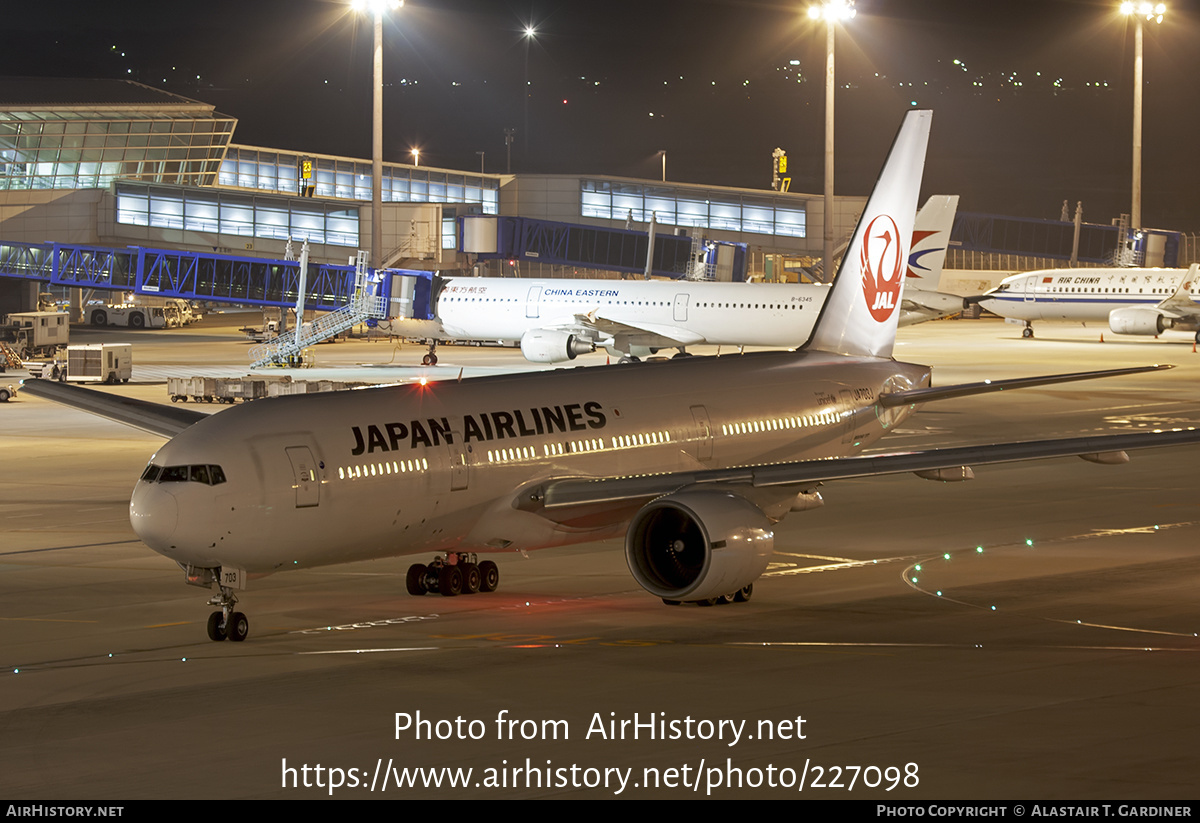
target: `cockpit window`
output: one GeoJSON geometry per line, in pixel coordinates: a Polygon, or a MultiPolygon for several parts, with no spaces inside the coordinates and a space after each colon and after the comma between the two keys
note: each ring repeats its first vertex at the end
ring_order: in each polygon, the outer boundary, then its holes
{"type": "Polygon", "coordinates": [[[165,467],[159,477],[159,482],[163,483],[168,482],[186,482],[188,479],[188,466],[175,466],[173,467],[165,467]]]}
{"type": "Polygon", "coordinates": [[[220,466],[212,465],[200,465],[161,467],[150,464],[143,473],[141,480],[148,482],[195,482],[207,485],[216,485],[226,482],[226,477],[220,466]]]}

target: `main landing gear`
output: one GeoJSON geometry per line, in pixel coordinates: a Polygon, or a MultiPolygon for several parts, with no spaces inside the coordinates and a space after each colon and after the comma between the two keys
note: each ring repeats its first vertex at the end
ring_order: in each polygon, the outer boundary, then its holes
{"type": "Polygon", "coordinates": [[[231,588],[221,586],[219,594],[215,595],[208,601],[208,605],[219,606],[222,610],[211,613],[208,620],[207,629],[209,638],[214,641],[221,641],[227,639],[236,642],[244,641],[248,635],[248,619],[244,613],[232,610],[237,600],[231,588]]]}
{"type": "Polygon", "coordinates": [[[420,596],[433,591],[448,596],[495,591],[498,585],[499,577],[498,567],[491,561],[478,562],[475,553],[449,553],[444,557],[435,558],[429,565],[419,564],[411,565],[407,573],[406,586],[409,595],[420,596]]]}
{"type": "Polygon", "coordinates": [[[1034,333],[1031,324],[1027,321],[1022,331],[1022,337],[1028,339],[1034,337],[1034,333]]]}
{"type": "Polygon", "coordinates": [[[436,366],[438,362],[438,358],[436,352],[437,340],[435,339],[430,342],[428,353],[422,358],[422,365],[427,366],[436,366]]]}
{"type": "MultiPolygon", "coordinates": [[[[707,607],[722,604],[727,604],[737,602],[745,602],[750,600],[753,593],[753,584],[751,583],[736,592],[722,596],[687,602],[691,602],[698,606],[707,607]]],[[[662,600],[665,605],[674,606],[680,605],[685,601],[674,600],[663,598],[662,600]]]]}

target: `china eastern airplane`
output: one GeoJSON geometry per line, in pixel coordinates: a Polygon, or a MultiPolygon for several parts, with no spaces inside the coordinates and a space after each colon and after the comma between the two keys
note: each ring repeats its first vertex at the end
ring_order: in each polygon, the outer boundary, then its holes
{"type": "Polygon", "coordinates": [[[822,505],[818,486],[839,479],[909,472],[937,480],[969,480],[972,465],[1074,455],[1105,464],[1127,461],[1126,449],[1200,443],[1200,430],[1101,436],[856,456],[906,419],[920,403],[986,392],[1152,370],[1158,367],[1014,379],[932,388],[930,368],[892,359],[910,240],[932,113],[907,113],[809,340],[801,349],[536,372],[257,400],[210,415],[131,400],[50,381],[27,380],[28,393],[57,399],[172,438],[155,453],[134,488],[129,509],[132,527],[148,547],[178,563],[188,583],[213,590],[207,634],[214,640],[245,640],[249,619],[234,607],[251,579],[287,570],[424,552],[437,553],[433,561],[411,565],[406,580],[410,594],[492,591],[498,584],[498,567],[481,554],[532,550],[623,536],[628,567],[639,586],[669,604],[745,601],[773,555],[773,525],[789,513],[822,505]]]}
{"type": "Polygon", "coordinates": [[[1004,279],[997,287],[983,295],[965,298],[967,303],[977,302],[985,309],[1003,317],[1024,322],[1023,337],[1033,338],[1032,321],[1054,321],[1107,323],[1113,333],[1135,335],[1158,335],[1168,328],[1195,332],[1195,342],[1200,343],[1200,278],[1200,264],[1187,269],[1143,268],[1111,268],[1043,270],[1013,275],[1004,279]]]}
{"type": "MultiPolygon", "coordinates": [[[[830,287],[822,284],[761,284],[679,281],[480,278],[449,278],[435,281],[434,308],[441,340],[518,340],[526,360],[553,364],[573,360],[579,355],[603,347],[626,363],[671,347],[685,354],[688,345],[762,346],[791,349],[807,340],[830,287]]],[[[934,291],[942,270],[959,196],[934,195],[919,212],[908,262],[908,276],[931,283],[930,289],[907,284],[900,325],[938,318],[963,310],[962,298],[934,291]]],[[[437,364],[434,347],[424,358],[425,365],[437,364]]]]}

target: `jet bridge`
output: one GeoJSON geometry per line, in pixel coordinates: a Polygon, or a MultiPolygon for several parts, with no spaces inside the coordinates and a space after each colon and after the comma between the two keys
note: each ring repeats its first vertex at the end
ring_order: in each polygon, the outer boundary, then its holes
{"type": "MultiPolygon", "coordinates": [[[[300,287],[299,261],[130,246],[122,248],[52,243],[39,244],[4,242],[0,244],[0,276],[86,289],[129,291],[157,296],[287,308],[296,304],[300,287]]],[[[307,308],[330,312],[351,304],[356,296],[356,265],[315,264],[309,267],[304,303],[307,308]]],[[[419,283],[424,282],[427,291],[431,271],[383,269],[377,296],[383,300],[387,312],[399,316],[413,316],[414,294],[420,291],[419,283]]]]}

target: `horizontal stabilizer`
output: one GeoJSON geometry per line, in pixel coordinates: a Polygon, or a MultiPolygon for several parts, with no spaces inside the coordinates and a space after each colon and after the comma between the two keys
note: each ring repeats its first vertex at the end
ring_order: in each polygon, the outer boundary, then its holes
{"type": "Polygon", "coordinates": [[[906,390],[880,395],[878,399],[879,405],[886,408],[1013,389],[1033,387],[1108,377],[1121,376],[1171,369],[1172,365],[1153,365],[1153,366],[1083,372],[962,384],[944,387],[934,387],[906,390]]]}
{"type": "Polygon", "coordinates": [[[149,402],[44,379],[29,379],[22,382],[22,389],[24,393],[59,403],[115,421],[154,434],[169,438],[174,436],[198,421],[208,417],[206,413],[149,402]]]}

